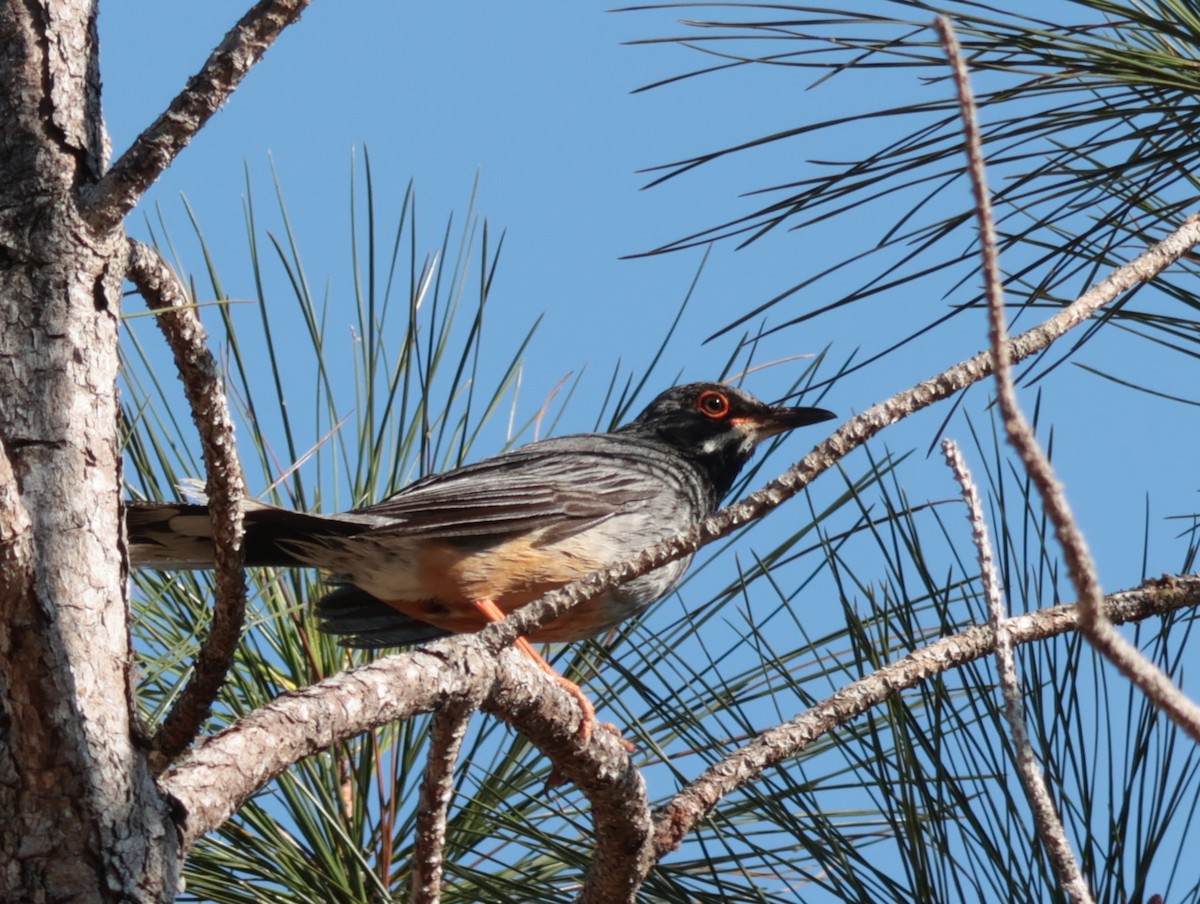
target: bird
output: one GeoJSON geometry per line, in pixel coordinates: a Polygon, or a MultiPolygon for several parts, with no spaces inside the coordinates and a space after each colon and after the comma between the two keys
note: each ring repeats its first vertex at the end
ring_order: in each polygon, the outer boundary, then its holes
{"type": "MultiPolygon", "coordinates": [[[[761,441],[781,433],[836,417],[822,408],[772,406],[732,385],[700,381],[662,391],[635,419],[613,430],[542,439],[483,460],[418,479],[377,503],[332,515],[297,512],[248,500],[243,505],[246,566],[313,567],[328,573],[331,589],[314,606],[321,629],[356,649],[415,645],[450,634],[475,632],[546,593],[633,556],[660,541],[684,532],[714,512],[761,441]]],[[[518,647],[578,700],[582,715],[578,733],[586,739],[595,721],[594,707],[582,689],[552,669],[531,642],[572,642],[603,634],[646,608],[674,588],[691,562],[688,555],[589,599],[516,641],[518,647]]],[[[132,566],[166,570],[213,568],[214,551],[207,507],[201,503],[130,502],[126,507],[128,550],[132,566]]]]}

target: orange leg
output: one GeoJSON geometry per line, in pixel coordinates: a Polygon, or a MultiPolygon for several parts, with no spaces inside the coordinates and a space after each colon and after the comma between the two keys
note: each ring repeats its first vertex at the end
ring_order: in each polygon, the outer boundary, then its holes
{"type": "MultiPolygon", "coordinates": [[[[582,711],[582,720],[578,730],[579,737],[585,741],[589,738],[596,720],[594,706],[579,686],[557,672],[534,648],[526,638],[518,636],[514,645],[577,700],[582,711]]],[[[505,613],[490,599],[474,600],[474,607],[490,622],[499,622],[505,618],[505,613]]]]}

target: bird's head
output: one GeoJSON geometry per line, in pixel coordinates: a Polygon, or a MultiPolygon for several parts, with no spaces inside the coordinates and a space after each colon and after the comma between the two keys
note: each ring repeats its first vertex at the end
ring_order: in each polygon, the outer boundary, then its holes
{"type": "Polygon", "coordinates": [[[772,406],[737,388],[719,383],[695,383],[673,387],[662,393],[634,420],[617,431],[639,434],[671,446],[703,468],[712,479],[719,499],[725,494],[759,443],[772,436],[798,427],[822,422],[837,417],[834,413],[820,408],[772,406]]]}

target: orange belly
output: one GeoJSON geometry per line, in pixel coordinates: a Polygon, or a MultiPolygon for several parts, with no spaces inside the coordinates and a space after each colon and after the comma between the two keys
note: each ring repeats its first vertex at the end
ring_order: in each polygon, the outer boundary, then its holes
{"type": "MultiPolygon", "coordinates": [[[[387,599],[386,603],[407,615],[455,633],[471,633],[482,629],[489,621],[474,603],[489,599],[506,614],[609,564],[598,556],[584,554],[580,544],[570,540],[542,546],[537,545],[535,537],[522,537],[481,550],[471,550],[444,543],[423,545],[420,556],[420,584],[428,596],[424,600],[387,599]]],[[[589,634],[588,626],[605,606],[602,598],[585,603],[533,634],[530,639],[549,641],[589,634]]]]}

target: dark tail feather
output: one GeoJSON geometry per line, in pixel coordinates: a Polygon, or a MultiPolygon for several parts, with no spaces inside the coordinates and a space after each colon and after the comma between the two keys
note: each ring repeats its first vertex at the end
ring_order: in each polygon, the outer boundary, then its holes
{"type": "Polygon", "coordinates": [[[315,609],[323,632],[339,636],[342,644],[349,647],[368,649],[413,645],[446,636],[452,632],[420,621],[402,613],[357,587],[349,584],[341,584],[317,602],[315,609]]]}
{"type": "MultiPolygon", "coordinates": [[[[131,563],[135,566],[164,569],[204,569],[213,567],[213,552],[211,528],[207,507],[203,504],[134,502],[126,504],[126,525],[131,563]]],[[[311,515],[253,502],[247,504],[244,516],[246,565],[251,566],[296,567],[305,565],[279,544],[290,539],[310,539],[316,536],[353,536],[369,528],[366,523],[339,520],[334,516],[311,515]]]]}
{"type": "MultiPolygon", "coordinates": [[[[208,508],[202,504],[133,502],[126,505],[126,522],[130,559],[134,566],[168,570],[213,568],[213,549],[208,508]]],[[[452,633],[409,617],[353,585],[341,584],[315,604],[323,632],[340,636],[345,647],[378,648],[413,645],[445,636],[452,633]]],[[[305,567],[286,547],[287,540],[353,536],[371,528],[371,522],[366,519],[354,521],[349,517],[311,515],[250,502],[245,512],[245,550],[247,566],[305,567]]]]}

